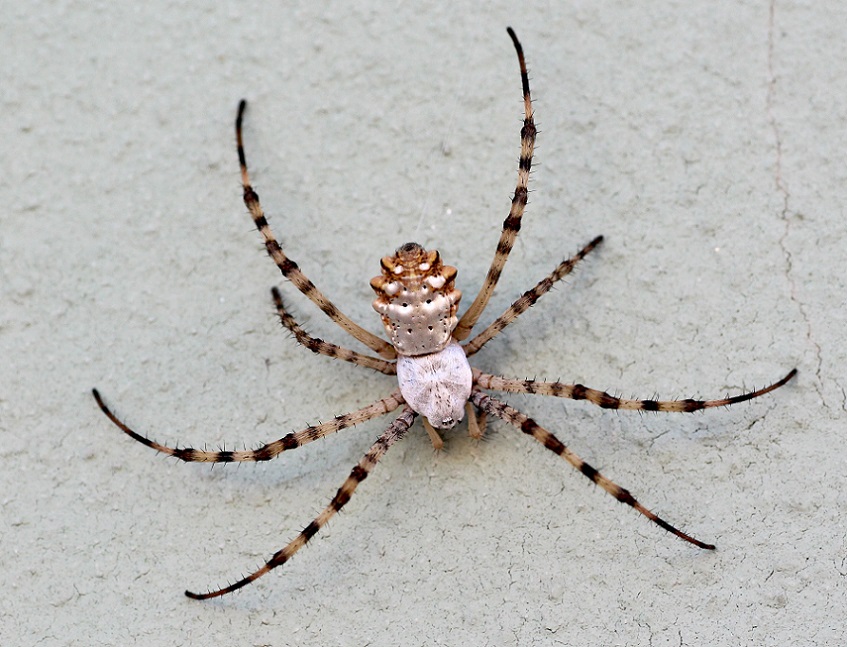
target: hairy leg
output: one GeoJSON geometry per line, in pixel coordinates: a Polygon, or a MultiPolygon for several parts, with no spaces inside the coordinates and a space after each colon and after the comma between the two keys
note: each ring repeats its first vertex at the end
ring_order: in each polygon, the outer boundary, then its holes
{"type": "Polygon", "coordinates": [[[513,30],[508,28],[508,33],[516,50],[519,62],[525,113],[521,136],[521,150],[518,173],[518,178],[509,214],[505,220],[494,258],[478,295],[460,320],[452,335],[459,341],[464,340],[469,334],[487,305],[501,274],[521,227],[521,220],[527,203],[529,174],[531,169],[536,133],[527,70],[522,47],[513,30]]]}
{"type": "Polygon", "coordinates": [[[784,385],[796,375],[797,370],[793,369],[782,379],[762,389],[746,392],[736,396],[721,399],[709,400],[686,399],[670,401],[627,399],[618,398],[600,390],[589,388],[579,384],[567,384],[559,382],[547,382],[532,380],[519,380],[490,375],[472,368],[474,381],[480,388],[515,393],[546,395],[577,400],[585,400],[603,408],[627,410],[674,412],[691,412],[703,409],[726,406],[760,397],[784,385]]]}
{"type": "Polygon", "coordinates": [[[491,414],[513,425],[524,433],[533,437],[547,448],[564,459],[585,476],[619,501],[630,506],[665,530],[690,543],[704,549],[714,549],[715,545],[702,542],[673,526],[639,503],[631,493],[610,480],[584,461],[550,432],[543,428],[528,416],[500,401],[495,399],[476,389],[471,396],[471,402],[491,414]]]}
{"type": "Polygon", "coordinates": [[[106,406],[97,389],[93,389],[92,393],[100,409],[118,428],[138,442],[157,451],[187,462],[208,462],[215,463],[267,461],[273,459],[282,452],[298,448],[303,445],[341,430],[394,411],[405,402],[399,392],[396,390],[387,397],[360,409],[334,418],[330,421],[295,432],[253,450],[231,451],[210,451],[191,448],[179,448],[166,446],[149,439],[133,430],[116,417],[114,413],[106,406]]]}
{"type": "Polygon", "coordinates": [[[258,194],[253,189],[249,179],[242,137],[242,121],[247,102],[243,99],[239,105],[236,123],[237,146],[243,187],[243,198],[257,228],[264,240],[267,251],[285,278],[292,282],[297,289],[313,302],[331,319],[358,340],[386,359],[394,359],[396,355],[394,348],[387,342],[359,326],[339,310],[303,273],[297,264],[284,253],[270,228],[260,203],[258,194]]]}
{"type": "Polygon", "coordinates": [[[309,524],[300,533],[294,540],[277,552],[258,570],[234,583],[222,588],[202,594],[186,591],[188,597],[199,600],[217,597],[238,590],[291,559],[296,552],[301,548],[348,502],[358,486],[369,474],[390,447],[405,435],[417,415],[407,406],[400,415],[376,441],[351,472],[326,508],[309,524]]]}
{"type": "Polygon", "coordinates": [[[477,409],[470,401],[467,402],[465,407],[468,427],[469,436],[475,440],[481,440],[485,434],[487,415],[485,411],[481,411],[477,415],[477,409]]]}
{"type": "Polygon", "coordinates": [[[315,353],[342,360],[389,375],[396,375],[396,367],[394,363],[368,356],[311,336],[303,329],[286,309],[279,290],[275,286],[271,291],[278,315],[283,326],[289,330],[300,344],[315,353]]]}
{"type": "Polygon", "coordinates": [[[550,291],[555,283],[571,273],[577,263],[602,242],[603,236],[598,236],[571,258],[564,261],[549,275],[515,301],[510,307],[484,330],[473,338],[464,348],[468,357],[478,352],[481,348],[538,301],[540,297],[550,291]]]}

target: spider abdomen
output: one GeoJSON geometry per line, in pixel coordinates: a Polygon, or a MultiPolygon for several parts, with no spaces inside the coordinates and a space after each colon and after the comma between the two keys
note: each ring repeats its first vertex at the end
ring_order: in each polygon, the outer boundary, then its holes
{"type": "Polygon", "coordinates": [[[450,429],[463,420],[465,404],[470,396],[472,384],[472,372],[464,350],[457,342],[453,342],[439,352],[416,356],[399,356],[396,365],[398,381],[401,393],[407,404],[416,412],[426,417],[434,428],[450,429]]]}
{"type": "Polygon", "coordinates": [[[407,243],[396,250],[395,255],[382,258],[382,274],[372,279],[370,283],[377,295],[372,307],[381,315],[383,324],[392,344],[399,355],[416,356],[439,352],[450,344],[453,331],[459,321],[456,315],[461,293],[454,285],[457,269],[453,267],[444,265],[437,250],[428,251],[416,243],[407,243]]]}

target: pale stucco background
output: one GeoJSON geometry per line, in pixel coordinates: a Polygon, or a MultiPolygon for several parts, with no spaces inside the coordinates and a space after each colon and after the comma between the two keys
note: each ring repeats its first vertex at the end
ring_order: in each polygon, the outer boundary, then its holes
{"type": "MultiPolygon", "coordinates": [[[[0,538],[3,578],[0,612],[1,645],[843,645],[847,573],[847,471],[844,340],[847,177],[847,6],[842,2],[715,2],[430,3],[92,3],[68,2],[1,3],[2,171],[0,175],[0,538]],[[598,232],[607,242],[578,272],[481,353],[475,364],[491,372],[577,381],[627,396],[712,397],[768,383],[796,365],[801,373],[791,385],[754,403],[687,416],[614,413],[570,401],[508,397],[648,506],[719,549],[711,554],[689,547],[617,503],[533,440],[496,422],[487,443],[474,444],[462,430],[448,436],[449,451],[435,457],[420,426],[385,458],[340,516],[289,564],[237,594],[209,603],[190,602],[181,591],[223,584],[254,568],[301,529],[327,501],[388,420],[375,421],[261,465],[205,467],[165,460],[120,434],[97,410],[89,390],[96,385],[124,420],[163,443],[250,446],[366,404],[391,390],[389,378],[308,353],[286,336],[274,320],[268,289],[280,281],[242,205],[232,126],[237,100],[251,100],[245,133],[254,180],[274,229],[305,272],[353,318],[378,332],[368,281],[384,254],[410,239],[441,250],[469,299],[483,280],[514,185],[521,111],[519,76],[506,25],[512,25],[525,45],[541,133],[526,223],[484,323],[598,232]]],[[[295,311],[316,336],[353,344],[289,285],[281,285],[295,311]]]]}

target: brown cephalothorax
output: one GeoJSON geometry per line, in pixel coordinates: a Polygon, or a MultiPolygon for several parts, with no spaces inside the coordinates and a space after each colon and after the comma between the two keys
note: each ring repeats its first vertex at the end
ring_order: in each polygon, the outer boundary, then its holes
{"type": "Polygon", "coordinates": [[[607,478],[534,420],[491,395],[487,391],[543,395],[585,401],[602,408],[644,411],[690,412],[752,400],[786,384],[796,373],[796,369],[768,387],[721,399],[663,401],[651,399],[623,399],[580,384],[510,379],[472,369],[467,360],[533,305],[603,241],[599,235],[516,300],[498,318],[464,344],[487,305],[518,234],[526,203],[536,134],[528,78],[522,47],[511,27],[507,30],[519,58],[524,110],[517,184],[494,256],[479,293],[460,319],[456,315],[461,293],[454,286],[457,269],[443,264],[437,251],[427,251],[417,243],[407,243],[382,260],[382,274],[370,282],[377,295],[373,308],[380,314],[391,344],[361,327],[340,311],[306,276],[283,251],[270,228],[248,174],[242,138],[242,121],[247,102],[240,101],[235,126],[244,200],[268,252],[284,277],[333,321],[380,357],[375,357],[310,336],[287,310],[276,286],[271,291],[280,321],[306,349],[398,378],[399,388],[361,409],[287,435],[252,450],[216,451],[163,445],[132,430],[108,408],[96,388],[92,393],[100,409],[116,426],[133,439],[161,453],[189,462],[236,462],[265,461],[336,432],[403,408],[352,470],[324,510],[290,542],[271,556],[262,567],[229,585],[202,593],[184,592],[193,599],[214,598],[242,588],[292,558],[346,503],[392,445],[404,437],[419,414],[436,450],[444,444],[435,428],[451,429],[467,414],[469,435],[479,440],[484,434],[486,416],[496,416],[545,446],[618,501],[626,504],[663,529],[702,549],[716,548],[676,528],[642,505],[630,492],[607,478]]]}

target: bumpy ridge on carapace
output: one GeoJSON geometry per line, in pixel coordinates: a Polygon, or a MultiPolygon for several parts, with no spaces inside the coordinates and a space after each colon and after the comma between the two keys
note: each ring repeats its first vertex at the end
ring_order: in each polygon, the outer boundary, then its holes
{"type": "Polygon", "coordinates": [[[381,261],[382,274],[372,279],[370,284],[378,296],[372,305],[380,315],[391,342],[399,354],[413,356],[442,351],[450,342],[452,332],[458,322],[456,315],[461,294],[454,284],[457,271],[455,267],[444,265],[437,250],[428,251],[416,243],[407,243],[396,250],[395,255],[383,257],[381,261]]]}

